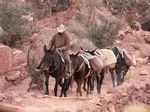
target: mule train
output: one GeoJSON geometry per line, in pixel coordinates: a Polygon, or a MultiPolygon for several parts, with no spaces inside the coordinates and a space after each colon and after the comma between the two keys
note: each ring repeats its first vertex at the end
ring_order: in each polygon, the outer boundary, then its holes
{"type": "Polygon", "coordinates": [[[45,44],[44,49],[45,53],[37,69],[39,69],[43,71],[45,75],[46,81],[45,79],[46,90],[46,94],[49,94],[49,88],[48,90],[49,84],[49,78],[50,74],[54,79],[55,77],[55,82],[54,93],[56,97],[57,95],[58,85],[62,86],[61,87],[61,92],[60,96],[67,96],[66,92],[67,92],[71,83],[72,77],[73,77],[77,85],[77,90],[76,88],[77,97],[78,95],[82,96],[82,86],[83,84],[83,88],[89,95],[90,89],[92,85],[92,77],[95,76],[97,77],[97,91],[99,95],[101,92],[101,87],[106,71],[110,71],[113,84],[113,87],[117,86],[123,83],[125,74],[126,74],[129,69],[130,66],[132,66],[136,65],[135,59],[128,54],[126,50],[121,50],[117,47],[115,47],[108,49],[104,49],[86,50],[82,49],[82,53],[80,52],[79,52],[75,54],[71,54],[70,56],[72,63],[72,69],[73,73],[71,78],[65,78],[65,64],[60,52],[56,49],[52,49],[48,50],[45,44]],[[64,79],[64,81],[61,80],[64,79]]]}

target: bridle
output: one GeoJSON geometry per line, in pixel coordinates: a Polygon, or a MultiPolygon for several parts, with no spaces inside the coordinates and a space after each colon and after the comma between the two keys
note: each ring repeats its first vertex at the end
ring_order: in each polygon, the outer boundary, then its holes
{"type": "MultiPolygon", "coordinates": [[[[59,67],[61,60],[62,59],[60,59],[56,65],[55,68],[50,71],[49,69],[48,72],[49,73],[53,73],[56,69],[57,71],[58,66],[59,67]]],[[[61,58],[60,53],[59,55],[59,51],[56,51],[60,57],[61,58]]]]}

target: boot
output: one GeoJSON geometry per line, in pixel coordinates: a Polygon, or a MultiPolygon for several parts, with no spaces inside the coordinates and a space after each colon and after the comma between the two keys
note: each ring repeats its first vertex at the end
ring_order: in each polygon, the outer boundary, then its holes
{"type": "Polygon", "coordinates": [[[72,75],[72,69],[71,64],[66,64],[66,68],[65,66],[66,70],[65,69],[66,73],[65,71],[65,77],[68,78],[70,78],[72,75]]]}

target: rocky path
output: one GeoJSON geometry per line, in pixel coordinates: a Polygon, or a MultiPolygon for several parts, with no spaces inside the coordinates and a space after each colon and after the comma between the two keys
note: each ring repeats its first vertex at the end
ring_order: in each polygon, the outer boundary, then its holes
{"type": "MultiPolygon", "coordinates": [[[[116,103],[116,99],[115,101],[114,99],[115,94],[118,98],[121,97],[117,95],[124,92],[124,96],[126,93],[126,96],[129,95],[126,90],[130,90],[129,89],[131,86],[134,92],[135,87],[136,88],[138,92],[138,87],[140,90],[142,85],[142,87],[146,84],[150,84],[150,78],[149,74],[141,76],[142,75],[137,74],[130,79],[131,80],[126,80],[124,84],[120,87],[112,88],[112,83],[110,79],[109,74],[107,74],[104,80],[104,83],[102,87],[102,94],[98,95],[95,90],[93,94],[91,94],[87,97],[85,93],[84,93],[82,97],[76,97],[75,91],[75,87],[76,85],[74,83],[74,87],[72,91],[70,89],[68,92],[68,96],[67,98],[63,97],[62,98],[58,97],[54,97],[53,92],[53,87],[54,81],[51,77],[50,80],[50,95],[48,96],[44,95],[42,90],[42,92],[41,92],[37,90],[32,90],[29,92],[26,91],[28,87],[29,81],[30,83],[30,78],[28,78],[23,81],[19,84],[15,86],[13,86],[9,88],[2,94],[5,98],[4,97],[3,103],[11,104],[19,106],[25,109],[24,110],[24,111],[37,112],[84,112],[91,112],[101,110],[107,108],[104,106],[108,105],[108,102],[112,102],[111,106],[110,107],[114,109],[115,108],[119,105],[116,105],[116,107],[112,106],[113,102],[112,103],[113,99],[115,104],[116,103]]],[[[139,70],[139,68],[135,71],[139,73],[141,69],[144,69],[149,70],[148,72],[150,73],[149,64],[145,66],[142,66],[139,70]]],[[[150,92],[144,95],[149,95],[149,97],[147,96],[143,96],[146,98],[150,98],[150,92]]],[[[150,103],[150,100],[145,100],[150,103]]],[[[108,110],[112,110],[109,107],[108,110]]],[[[143,94],[141,91],[140,95],[143,94]]],[[[121,111],[117,111],[115,112],[119,112],[121,111]]]]}

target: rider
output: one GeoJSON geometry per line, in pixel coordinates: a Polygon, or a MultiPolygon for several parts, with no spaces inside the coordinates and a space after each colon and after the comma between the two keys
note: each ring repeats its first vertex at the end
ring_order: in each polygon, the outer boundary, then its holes
{"type": "Polygon", "coordinates": [[[58,33],[55,34],[52,38],[48,46],[48,49],[55,48],[59,51],[60,51],[62,52],[65,63],[65,77],[67,78],[71,76],[72,72],[71,69],[72,71],[71,66],[71,62],[69,54],[70,44],[70,40],[69,36],[65,33],[66,28],[65,25],[62,24],[58,27],[57,28],[58,33]]]}

